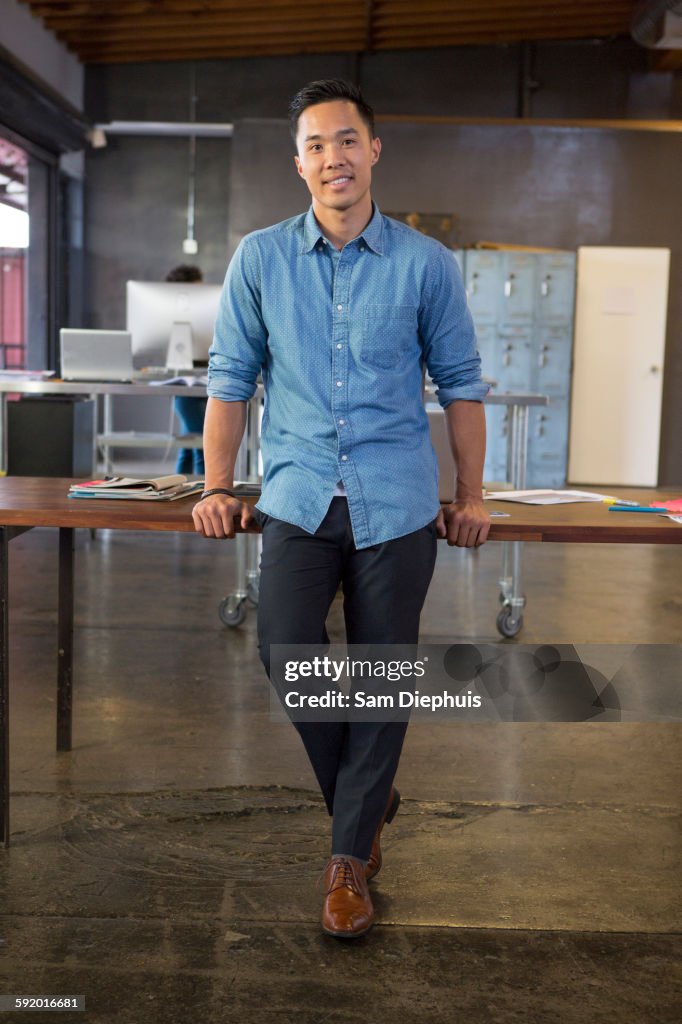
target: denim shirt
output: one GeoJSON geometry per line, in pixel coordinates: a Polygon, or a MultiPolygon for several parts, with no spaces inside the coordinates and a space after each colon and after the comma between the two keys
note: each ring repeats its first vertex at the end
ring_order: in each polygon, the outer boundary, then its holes
{"type": "Polygon", "coordinates": [[[375,204],[372,218],[362,234],[334,254],[312,211],[243,237],[227,269],[210,355],[208,395],[223,401],[246,401],[254,395],[258,373],[262,373],[266,396],[262,424],[263,489],[257,508],[313,534],[324,519],[338,480],[345,486],[356,548],[370,547],[420,529],[436,518],[439,508],[437,463],[423,401],[423,367],[428,369],[443,408],[458,399],[481,400],[489,389],[482,381],[475,334],[460,273],[453,253],[436,241],[380,213],[375,204]]]}

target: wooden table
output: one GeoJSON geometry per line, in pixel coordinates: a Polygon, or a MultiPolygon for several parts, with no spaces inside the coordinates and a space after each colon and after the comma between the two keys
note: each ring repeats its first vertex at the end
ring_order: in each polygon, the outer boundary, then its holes
{"type": "MultiPolygon", "coordinates": [[[[75,528],[195,532],[191,514],[194,498],[171,503],[110,500],[73,500],[66,497],[71,479],[6,477],[0,479],[0,743],[0,837],[5,846],[9,846],[9,687],[8,626],[9,540],[34,527],[54,527],[59,529],[59,565],[57,655],[57,751],[71,750],[72,742],[72,698],[74,585],[74,532],[75,528]]],[[[504,502],[489,502],[490,509],[510,513],[509,518],[493,519],[489,539],[495,541],[682,544],[682,525],[654,514],[609,512],[606,504],[596,503],[555,506],[526,506],[504,502]]],[[[649,490],[617,489],[617,495],[646,503],[675,496],[671,492],[649,490]]]]}

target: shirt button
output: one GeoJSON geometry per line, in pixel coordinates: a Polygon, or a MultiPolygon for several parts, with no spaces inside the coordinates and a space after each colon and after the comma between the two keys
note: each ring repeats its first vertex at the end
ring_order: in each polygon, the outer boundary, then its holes
{"type": "Polygon", "coordinates": [[[338,421],[341,426],[345,425],[345,420],[343,419],[341,419],[338,421]]]}
{"type": "Polygon", "coordinates": [[[347,461],[348,460],[348,456],[344,454],[344,455],[341,456],[341,460],[343,461],[347,461]]]}
{"type": "Polygon", "coordinates": [[[336,347],[338,350],[342,349],[343,345],[340,343],[338,343],[336,347]]]}
{"type": "Polygon", "coordinates": [[[342,381],[337,381],[336,384],[337,387],[340,388],[343,386],[342,383],[342,381]]]}
{"type": "Polygon", "coordinates": [[[359,249],[360,252],[364,252],[365,251],[365,247],[363,246],[362,245],[359,249]]]}
{"type": "Polygon", "coordinates": [[[338,311],[342,311],[343,309],[343,305],[338,303],[337,308],[338,311]]]}

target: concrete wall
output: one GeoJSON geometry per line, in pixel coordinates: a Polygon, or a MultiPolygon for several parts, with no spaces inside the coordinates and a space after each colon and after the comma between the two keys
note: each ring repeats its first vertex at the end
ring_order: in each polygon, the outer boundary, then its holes
{"type": "MultiPolygon", "coordinates": [[[[593,130],[384,124],[380,130],[385,145],[376,178],[376,197],[383,208],[458,212],[463,245],[481,238],[571,248],[581,244],[665,245],[673,250],[660,480],[664,484],[682,483],[682,410],[672,399],[682,391],[682,206],[674,169],[682,166],[682,136],[593,130]]],[[[220,280],[236,240],[245,232],[295,213],[309,203],[305,187],[295,174],[286,126],[281,122],[288,98],[300,85],[314,77],[354,74],[351,57],[335,56],[200,62],[195,65],[199,120],[239,121],[234,141],[198,140],[197,224],[198,259],[209,281],[220,280]]],[[[186,195],[186,143],[175,140],[115,138],[107,149],[88,154],[86,228],[91,326],[121,326],[124,321],[125,277],[158,277],[181,257],[186,195]]],[[[380,54],[362,60],[360,80],[379,114],[487,116],[514,116],[517,110],[518,47],[495,47],[380,54]]],[[[682,118],[682,80],[677,76],[647,74],[645,53],[626,40],[613,44],[544,44],[536,48],[531,114],[540,117],[682,118]]],[[[169,64],[90,68],[87,75],[86,110],[95,119],[186,119],[189,101],[189,66],[169,64]]]]}

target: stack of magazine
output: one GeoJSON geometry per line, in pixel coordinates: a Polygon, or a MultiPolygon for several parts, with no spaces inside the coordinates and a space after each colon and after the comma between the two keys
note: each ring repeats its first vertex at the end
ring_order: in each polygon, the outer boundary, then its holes
{"type": "MultiPolygon", "coordinates": [[[[75,483],[70,486],[68,498],[103,499],[119,499],[157,501],[171,501],[201,493],[204,488],[204,480],[190,481],[183,474],[171,474],[155,478],[107,477],[102,479],[75,483]]],[[[259,496],[261,488],[260,484],[236,482],[233,489],[238,496],[259,496]]]]}
{"type": "Polygon", "coordinates": [[[103,499],[126,499],[152,501],[171,501],[200,493],[204,487],[204,480],[190,482],[184,474],[172,474],[156,478],[106,477],[101,479],[75,483],[69,487],[68,498],[103,499]]]}

